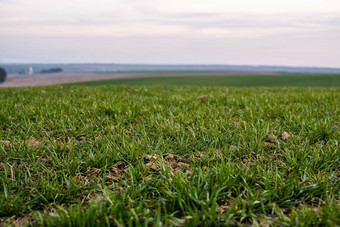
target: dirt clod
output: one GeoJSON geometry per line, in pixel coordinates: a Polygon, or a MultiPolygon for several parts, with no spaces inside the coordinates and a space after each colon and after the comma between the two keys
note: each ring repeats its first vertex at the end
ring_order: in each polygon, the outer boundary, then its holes
{"type": "Polygon", "coordinates": [[[4,140],[6,141],[0,141],[0,152],[2,149],[2,147],[5,151],[10,145],[10,141],[4,140]]]}
{"type": "Polygon", "coordinates": [[[121,179],[122,178],[118,176],[108,175],[107,174],[106,179],[107,181],[111,181],[115,182],[121,179]]]}
{"type": "MultiPolygon", "coordinates": [[[[146,158],[148,160],[145,165],[148,168],[155,171],[160,171],[161,169],[161,165],[163,164],[171,169],[172,171],[177,172],[181,171],[190,167],[190,164],[186,163],[189,161],[188,158],[176,156],[172,154],[167,154],[163,159],[157,155],[147,155],[146,158]]],[[[188,174],[188,171],[184,171],[187,172],[188,174]]]]}
{"type": "Polygon", "coordinates": [[[267,142],[263,142],[262,147],[263,148],[276,148],[276,145],[273,143],[267,142]]]}
{"type": "Polygon", "coordinates": [[[281,137],[283,140],[287,140],[291,137],[289,133],[285,131],[284,131],[281,136],[281,137]]]}
{"type": "Polygon", "coordinates": [[[42,142],[38,140],[33,137],[32,136],[28,142],[28,145],[32,147],[39,148],[41,146],[42,142]]]}
{"type": "Polygon", "coordinates": [[[146,167],[147,167],[155,171],[158,169],[157,165],[155,163],[149,162],[150,163],[146,163],[146,167]]]}
{"type": "Polygon", "coordinates": [[[227,211],[230,207],[230,203],[227,201],[226,203],[222,205],[217,207],[216,210],[217,213],[222,214],[226,213],[227,211]]]}
{"type": "Polygon", "coordinates": [[[186,163],[182,162],[178,162],[177,165],[179,167],[186,167],[186,168],[190,167],[190,165],[186,163]]]}
{"type": "Polygon", "coordinates": [[[174,159],[174,155],[172,154],[168,154],[167,157],[166,155],[164,159],[167,160],[173,160],[174,159]]]}
{"type": "Polygon", "coordinates": [[[206,99],[209,97],[207,95],[203,95],[196,98],[197,101],[206,99]]]}
{"type": "Polygon", "coordinates": [[[120,161],[115,164],[114,165],[111,169],[110,173],[106,175],[106,178],[109,180],[113,181],[117,181],[123,178],[124,178],[125,173],[127,172],[126,167],[127,167],[125,163],[122,161],[120,161]]]}
{"type": "Polygon", "coordinates": [[[5,169],[6,165],[5,163],[0,163],[0,170],[1,170],[5,169]]]}
{"type": "Polygon", "coordinates": [[[277,137],[273,134],[270,134],[268,137],[268,142],[273,143],[276,141],[277,141],[277,137]]]}
{"type": "Polygon", "coordinates": [[[160,157],[157,155],[148,155],[145,157],[149,160],[156,160],[160,157]]]}

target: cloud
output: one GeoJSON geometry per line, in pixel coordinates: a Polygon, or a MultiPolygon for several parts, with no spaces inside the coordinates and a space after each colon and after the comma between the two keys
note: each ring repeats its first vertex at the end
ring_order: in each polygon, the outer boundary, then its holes
{"type": "Polygon", "coordinates": [[[192,13],[188,12],[178,13],[164,13],[155,11],[140,19],[136,18],[112,16],[100,15],[96,17],[77,17],[51,18],[43,20],[33,17],[27,20],[11,18],[0,20],[0,27],[4,35],[23,36],[52,37],[81,37],[85,36],[92,37],[166,37],[200,37],[204,38],[209,37],[221,38],[225,37],[232,38],[249,38],[271,36],[279,34],[288,34],[296,32],[312,32],[338,31],[340,23],[337,14],[306,14],[302,15],[298,14],[279,14],[231,13],[227,14],[213,13],[192,13]]]}
{"type": "Polygon", "coordinates": [[[289,0],[285,1],[271,0],[252,1],[248,0],[233,1],[217,0],[208,1],[198,0],[150,0],[146,1],[134,0],[100,0],[96,1],[80,0],[67,1],[23,0],[0,0],[0,49],[7,59],[37,59],[62,61],[63,56],[68,61],[82,61],[88,60],[109,61],[131,62],[190,63],[253,63],[266,64],[278,62],[290,63],[294,61],[305,63],[303,59],[309,59],[310,64],[321,61],[326,65],[327,61],[334,65],[340,57],[339,49],[340,19],[340,2],[336,0],[289,0]]]}

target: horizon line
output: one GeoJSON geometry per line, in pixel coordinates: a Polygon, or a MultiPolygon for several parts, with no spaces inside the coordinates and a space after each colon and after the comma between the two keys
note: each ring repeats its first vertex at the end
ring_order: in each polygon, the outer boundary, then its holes
{"type": "Polygon", "coordinates": [[[160,66],[228,66],[249,67],[267,67],[288,68],[310,68],[329,69],[340,69],[340,66],[336,67],[326,66],[300,66],[278,65],[274,65],[258,64],[260,65],[254,64],[209,64],[193,63],[195,64],[180,63],[176,64],[172,63],[168,64],[164,63],[124,63],[102,62],[74,62],[70,63],[54,62],[0,62],[0,65],[24,65],[28,64],[37,65],[50,65],[48,64],[56,65],[60,64],[61,65],[83,65],[87,64],[96,65],[96,64],[101,65],[99,64],[106,65],[138,65],[153,66],[151,65],[160,66]]]}

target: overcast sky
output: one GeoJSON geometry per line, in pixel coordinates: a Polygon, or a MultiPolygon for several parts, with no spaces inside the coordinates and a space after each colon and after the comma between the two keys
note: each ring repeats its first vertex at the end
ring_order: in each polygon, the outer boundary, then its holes
{"type": "Polygon", "coordinates": [[[83,62],[134,63],[189,64],[240,64],[263,65],[313,66],[340,67],[340,0],[173,0],[58,0],[0,0],[0,62],[52,62],[75,63],[83,62]]]}

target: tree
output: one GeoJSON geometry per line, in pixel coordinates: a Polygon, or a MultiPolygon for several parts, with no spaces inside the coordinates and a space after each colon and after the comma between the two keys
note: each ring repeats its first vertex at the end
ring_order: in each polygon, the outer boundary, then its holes
{"type": "Polygon", "coordinates": [[[7,76],[7,72],[5,71],[6,70],[0,67],[0,83],[6,82],[5,81],[7,76]]]}
{"type": "Polygon", "coordinates": [[[63,71],[62,68],[52,68],[50,69],[44,69],[39,72],[41,73],[59,73],[63,71]]]}

